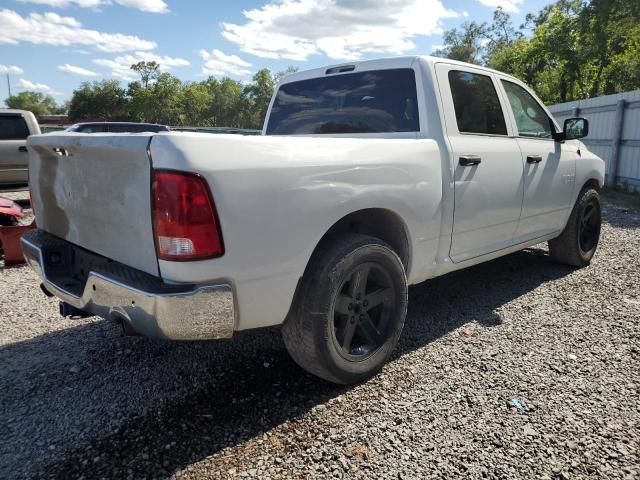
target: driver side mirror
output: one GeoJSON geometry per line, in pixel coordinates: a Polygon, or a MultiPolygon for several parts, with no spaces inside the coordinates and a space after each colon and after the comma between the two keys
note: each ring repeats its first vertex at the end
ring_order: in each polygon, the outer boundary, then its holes
{"type": "Polygon", "coordinates": [[[579,117],[577,118],[571,118],[564,120],[563,135],[564,140],[568,140],[579,139],[587,136],[589,131],[589,124],[588,120],[584,118],[579,117]]]}

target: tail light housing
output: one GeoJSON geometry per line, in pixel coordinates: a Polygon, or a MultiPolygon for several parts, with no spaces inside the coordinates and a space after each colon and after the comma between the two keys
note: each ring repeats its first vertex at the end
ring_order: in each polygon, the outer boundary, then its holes
{"type": "Polygon", "coordinates": [[[172,261],[185,261],[221,257],[224,253],[224,245],[214,201],[205,179],[199,175],[185,172],[154,170],[152,182],[152,212],[157,254],[160,259],[172,261]]]}

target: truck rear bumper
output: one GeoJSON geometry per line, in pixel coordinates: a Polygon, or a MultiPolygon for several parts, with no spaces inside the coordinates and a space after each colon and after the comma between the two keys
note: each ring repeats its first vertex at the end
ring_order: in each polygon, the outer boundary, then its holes
{"type": "Polygon", "coordinates": [[[44,289],[65,302],[79,309],[107,319],[125,322],[127,326],[141,335],[176,340],[199,340],[228,338],[233,335],[235,324],[235,311],[233,290],[230,284],[169,284],[156,277],[92,253],[40,230],[34,230],[24,235],[21,241],[24,254],[28,262],[41,278],[44,289]]]}

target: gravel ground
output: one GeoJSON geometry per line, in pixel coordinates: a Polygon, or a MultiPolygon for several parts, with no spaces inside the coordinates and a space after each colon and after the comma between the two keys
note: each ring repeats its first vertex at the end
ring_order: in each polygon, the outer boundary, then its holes
{"type": "Polygon", "coordinates": [[[93,318],[77,321],[56,316],[57,302],[41,295],[35,277],[26,267],[0,268],[0,436],[0,478],[264,478],[569,478],[640,479],[640,376],[637,369],[640,349],[640,208],[615,200],[606,201],[602,243],[591,266],[580,271],[551,263],[543,245],[412,287],[406,328],[395,356],[378,377],[353,388],[334,387],[304,373],[289,358],[275,328],[239,334],[232,341],[180,344],[121,337],[115,325],[93,318]]]}

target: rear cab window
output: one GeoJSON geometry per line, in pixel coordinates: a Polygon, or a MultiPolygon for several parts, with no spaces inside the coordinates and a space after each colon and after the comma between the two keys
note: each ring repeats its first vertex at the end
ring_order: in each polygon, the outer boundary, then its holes
{"type": "Polygon", "coordinates": [[[274,101],[268,121],[266,135],[345,134],[419,132],[419,122],[415,73],[411,68],[375,70],[322,77],[292,82],[281,85],[274,101]]]}
{"type": "Polygon", "coordinates": [[[0,115],[0,140],[25,140],[30,134],[26,121],[21,115],[0,115]]]}

